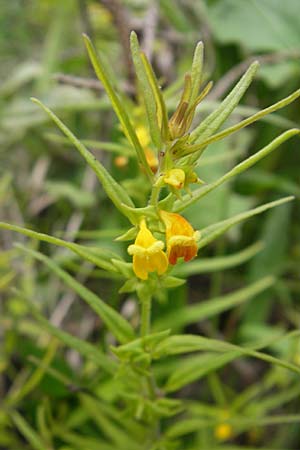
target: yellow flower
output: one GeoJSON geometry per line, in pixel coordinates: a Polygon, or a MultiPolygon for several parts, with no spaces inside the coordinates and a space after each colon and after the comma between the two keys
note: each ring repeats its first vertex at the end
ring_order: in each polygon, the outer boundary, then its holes
{"type": "Polygon", "coordinates": [[[166,254],[163,252],[164,244],[162,241],[156,239],[148,228],[144,219],[140,222],[140,230],[137,235],[135,243],[128,247],[128,253],[133,256],[133,269],[137,277],[143,280],[148,280],[148,272],[156,272],[160,275],[166,271],[168,266],[168,262],[166,254]]]}
{"type": "Polygon", "coordinates": [[[149,166],[153,173],[156,173],[158,166],[158,160],[156,156],[153,151],[149,148],[147,148],[144,150],[147,162],[149,166]]]}
{"type": "Polygon", "coordinates": [[[151,141],[149,133],[146,127],[145,126],[140,124],[141,125],[137,125],[136,130],[136,134],[143,148],[144,147],[148,147],[151,141]]]}
{"type": "Polygon", "coordinates": [[[178,214],[161,211],[160,213],[163,221],[166,227],[166,236],[168,257],[170,264],[175,265],[178,258],[183,257],[185,262],[187,262],[196,256],[198,251],[197,242],[200,238],[200,233],[194,230],[190,223],[185,218],[178,214]]]}
{"type": "Polygon", "coordinates": [[[115,158],[114,161],[115,166],[119,168],[123,168],[127,166],[129,161],[127,157],[125,156],[120,155],[115,158]]]}
{"type": "Polygon", "coordinates": [[[184,185],[185,179],[185,172],[181,169],[176,169],[176,168],[168,171],[165,175],[163,179],[165,183],[177,189],[181,189],[184,185]]]}
{"type": "Polygon", "coordinates": [[[224,423],[219,425],[215,428],[214,434],[218,441],[225,441],[230,439],[233,435],[233,431],[231,425],[224,423]]]}
{"type": "Polygon", "coordinates": [[[145,126],[140,124],[141,125],[137,125],[136,130],[135,130],[142,147],[143,147],[148,164],[153,173],[156,173],[158,165],[158,160],[155,154],[151,148],[149,146],[151,142],[150,136],[148,131],[146,127],[145,126]]]}

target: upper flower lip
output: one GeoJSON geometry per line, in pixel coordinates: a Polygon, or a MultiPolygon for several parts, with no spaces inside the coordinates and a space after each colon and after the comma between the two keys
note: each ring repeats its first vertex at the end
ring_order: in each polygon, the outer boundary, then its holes
{"type": "Polygon", "coordinates": [[[167,250],[169,261],[172,265],[176,264],[178,258],[183,257],[186,262],[194,258],[197,254],[198,249],[197,242],[200,238],[200,232],[194,230],[190,223],[185,218],[178,214],[164,211],[159,211],[166,228],[167,250]]]}

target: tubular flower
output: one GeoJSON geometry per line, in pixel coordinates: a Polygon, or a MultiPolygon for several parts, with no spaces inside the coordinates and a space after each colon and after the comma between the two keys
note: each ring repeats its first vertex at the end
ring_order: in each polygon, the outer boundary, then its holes
{"type": "Polygon", "coordinates": [[[171,265],[175,265],[178,258],[183,257],[185,262],[188,262],[196,256],[198,251],[197,242],[200,237],[200,233],[194,230],[190,223],[185,218],[178,214],[161,211],[160,213],[163,221],[166,227],[166,237],[168,258],[171,265]]]}
{"type": "Polygon", "coordinates": [[[163,179],[165,183],[177,189],[181,189],[184,185],[185,181],[185,172],[181,169],[170,169],[165,175],[163,179]]]}
{"type": "Polygon", "coordinates": [[[156,272],[160,275],[166,271],[168,266],[168,260],[166,255],[163,251],[164,245],[162,241],[156,239],[148,228],[144,219],[140,222],[140,230],[137,235],[135,243],[128,247],[128,253],[133,256],[133,269],[137,277],[143,280],[148,280],[148,272],[156,272]]]}

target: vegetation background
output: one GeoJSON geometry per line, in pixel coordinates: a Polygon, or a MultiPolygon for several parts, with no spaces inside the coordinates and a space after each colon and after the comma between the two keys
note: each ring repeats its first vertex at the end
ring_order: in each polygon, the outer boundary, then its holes
{"type": "MultiPolygon", "coordinates": [[[[167,93],[170,109],[175,107],[185,71],[190,67],[194,46],[201,39],[205,45],[205,78],[214,80],[214,88],[199,109],[199,119],[218,104],[255,58],[261,62],[259,73],[230,120],[236,121],[283,98],[299,87],[300,71],[300,20],[298,0],[124,0],[0,0],[0,219],[59,237],[102,246],[126,256],[126,245],[112,241],[128,225],[106,198],[95,176],[42,112],[28,98],[37,97],[54,110],[126,187],[138,205],[143,199],[143,185],[132,181],[135,169],[120,145],[121,132],[102,87],[95,79],[80,35],[86,32],[103,54],[112,78],[131,96],[134,91],[134,76],[129,51],[129,30],[135,29],[167,93]]],[[[30,240],[4,229],[1,233],[0,277],[0,448],[4,450],[46,449],[75,450],[111,449],[112,427],[115,422],[102,404],[99,410],[82,395],[87,391],[108,404],[113,400],[113,383],[96,370],[94,365],[47,334],[45,325],[34,318],[24,297],[35,301],[52,324],[88,341],[107,346],[113,341],[95,314],[55,276],[12,245],[17,242],[42,251],[59,263],[133,322],[139,320],[135,298],[127,294],[119,295],[120,280],[105,277],[104,272],[82,262],[63,249],[30,240]],[[98,445],[101,439],[107,440],[108,444],[98,445]]],[[[199,254],[198,259],[181,270],[189,278],[186,285],[172,290],[154,306],[154,322],[160,325],[171,324],[178,330],[223,339],[236,344],[271,337],[300,327],[300,280],[299,141],[295,137],[234,181],[208,195],[199,205],[189,208],[187,216],[196,230],[261,204],[291,193],[295,200],[236,227],[199,254]],[[230,295],[265,276],[276,277],[272,286],[226,312],[199,320],[196,311],[183,322],[178,319],[187,306],[230,295]]],[[[241,448],[300,449],[299,409],[300,405],[299,375],[255,359],[242,359],[185,387],[176,394],[199,402],[209,417],[226,417],[229,410],[248,418],[248,424],[241,429],[231,426],[229,432],[213,426],[200,428],[196,436],[183,435],[185,449],[241,448]]],[[[299,100],[285,109],[209,148],[199,167],[199,177],[207,182],[214,180],[242,158],[261,148],[284,130],[300,126],[299,100]]],[[[300,365],[300,341],[296,339],[272,346],[271,353],[300,365]]]]}

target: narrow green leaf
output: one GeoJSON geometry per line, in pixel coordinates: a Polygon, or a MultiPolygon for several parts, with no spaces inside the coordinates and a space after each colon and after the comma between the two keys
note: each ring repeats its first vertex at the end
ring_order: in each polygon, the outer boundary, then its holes
{"type": "Polygon", "coordinates": [[[199,249],[207,245],[224,233],[233,226],[240,223],[245,220],[263,212],[267,210],[293,200],[294,198],[293,196],[289,196],[272,202],[267,203],[258,207],[237,215],[233,217],[209,226],[202,230],[202,238],[199,243],[199,249]]]}
{"type": "Polygon", "coordinates": [[[142,54],[141,57],[146,72],[148,77],[149,82],[151,85],[158,109],[159,125],[161,121],[161,128],[162,136],[166,141],[168,138],[168,117],[166,105],[159,85],[157,79],[155,75],[152,67],[145,54],[142,54]]]}
{"type": "Polygon", "coordinates": [[[64,442],[68,442],[73,447],[69,449],[72,450],[116,450],[115,444],[110,444],[105,440],[97,436],[97,438],[88,436],[81,433],[69,432],[62,424],[60,429],[58,428],[58,424],[56,424],[56,430],[60,435],[64,442]]]}
{"type": "Polygon", "coordinates": [[[95,311],[118,340],[122,343],[130,342],[134,338],[134,331],[130,324],[117,312],[113,308],[108,305],[95,294],[89,290],[56,264],[53,260],[40,253],[18,245],[17,247],[29,254],[37,260],[41,261],[71,288],[95,311]]]}
{"type": "Polygon", "coordinates": [[[148,121],[150,134],[153,142],[158,149],[160,149],[162,145],[161,135],[160,132],[160,127],[158,122],[156,98],[153,92],[151,83],[150,83],[141,57],[141,53],[136,33],[132,30],[130,37],[131,52],[137,76],[141,89],[141,94],[144,100],[147,114],[148,121]]]}
{"type": "Polygon", "coordinates": [[[95,50],[95,49],[88,36],[84,34],[83,36],[84,40],[88,53],[96,74],[106,91],[114,109],[116,114],[119,119],[125,134],[130,143],[132,144],[136,151],[138,159],[140,163],[144,168],[147,174],[149,179],[152,180],[153,176],[152,172],[147,162],[144,151],[139,141],[132,124],[126,111],[124,105],[120,100],[113,87],[110,82],[109,78],[103,69],[103,65],[100,59],[95,50]]]}
{"type": "Polygon", "coordinates": [[[223,101],[218,108],[214,111],[191,133],[190,138],[190,142],[193,143],[195,142],[200,143],[204,142],[207,139],[222,125],[233,110],[237,105],[253,79],[259,66],[259,62],[253,62],[250,66],[247,71],[242,77],[238,83],[223,101]]]}
{"type": "Polygon", "coordinates": [[[250,300],[258,294],[272,285],[275,280],[271,277],[266,277],[254,283],[253,283],[245,288],[241,289],[227,295],[211,299],[194,305],[190,305],[176,311],[172,310],[166,315],[158,319],[155,323],[155,329],[165,329],[167,328],[174,329],[188,325],[212,317],[229,309],[244,303],[250,300]]]}
{"type": "Polygon", "coordinates": [[[109,261],[113,258],[117,258],[119,256],[108,250],[102,249],[97,247],[97,254],[93,253],[93,249],[82,245],[76,244],[72,242],[67,241],[42,233],[36,232],[32,230],[15,225],[10,224],[2,222],[0,222],[0,228],[10,230],[27,236],[31,238],[36,239],[40,241],[47,242],[68,249],[72,251],[76,254],[88,261],[103,269],[108,271],[112,271],[116,272],[116,266],[109,261]]]}
{"type": "Polygon", "coordinates": [[[237,165],[223,176],[217,180],[194,191],[192,196],[186,194],[181,200],[177,200],[174,205],[174,211],[178,212],[183,210],[188,206],[196,202],[207,194],[215,189],[235,176],[243,172],[265,157],[287,140],[295,136],[300,134],[300,129],[292,129],[283,133],[276,138],[270,143],[254,154],[237,165]]]}
{"type": "Polygon", "coordinates": [[[264,248],[264,244],[261,242],[257,242],[243,250],[234,254],[224,256],[208,258],[200,258],[192,261],[187,264],[183,263],[174,267],[171,273],[177,276],[182,276],[186,277],[202,273],[208,273],[217,271],[221,270],[225,270],[242,264],[246,262],[258,253],[264,248]]]}
{"type": "Polygon", "coordinates": [[[179,364],[178,368],[173,371],[168,379],[164,389],[167,392],[173,392],[194,381],[202,378],[207,375],[207,374],[220,368],[242,355],[237,350],[220,355],[216,355],[215,353],[205,353],[192,357],[183,359],[183,364],[179,364]]]}
{"type": "Polygon", "coordinates": [[[22,434],[29,443],[31,445],[32,449],[41,450],[49,450],[49,448],[47,444],[45,444],[41,438],[36,432],[20,414],[16,411],[10,413],[10,416],[12,420],[21,434],[22,434]]]}
{"type": "Polygon", "coordinates": [[[191,75],[191,82],[192,88],[191,86],[190,104],[193,104],[196,100],[198,96],[201,83],[202,79],[203,69],[203,57],[204,49],[203,42],[201,41],[197,43],[195,50],[192,64],[191,75]]]}
{"type": "MultiPolygon", "coordinates": [[[[157,357],[161,357],[165,355],[175,355],[185,353],[201,351],[207,351],[219,353],[224,353],[234,351],[238,351],[241,355],[256,358],[264,361],[287,369],[300,375],[300,367],[292,363],[255,350],[249,347],[243,347],[222,341],[208,338],[196,335],[175,335],[166,338],[163,342],[158,345],[156,351],[157,357]]],[[[256,345],[254,348],[260,348],[266,345],[265,343],[256,345]]]]}
{"type": "Polygon", "coordinates": [[[293,93],[287,97],[268,107],[264,109],[259,111],[251,116],[232,126],[210,137],[200,144],[197,144],[189,148],[189,153],[191,152],[200,150],[210,144],[216,142],[249,125],[259,120],[265,116],[274,112],[286,106],[295,100],[300,97],[300,88],[293,93]]]}
{"type": "Polygon", "coordinates": [[[70,140],[89,165],[94,171],[108,196],[114,204],[123,214],[127,215],[122,206],[123,203],[129,206],[135,206],[126,192],[114,179],[105,168],[85,147],[65,125],[60,120],[54,113],[41,102],[33,97],[32,101],[38,105],[44,110],[60,129],[70,140]]]}

